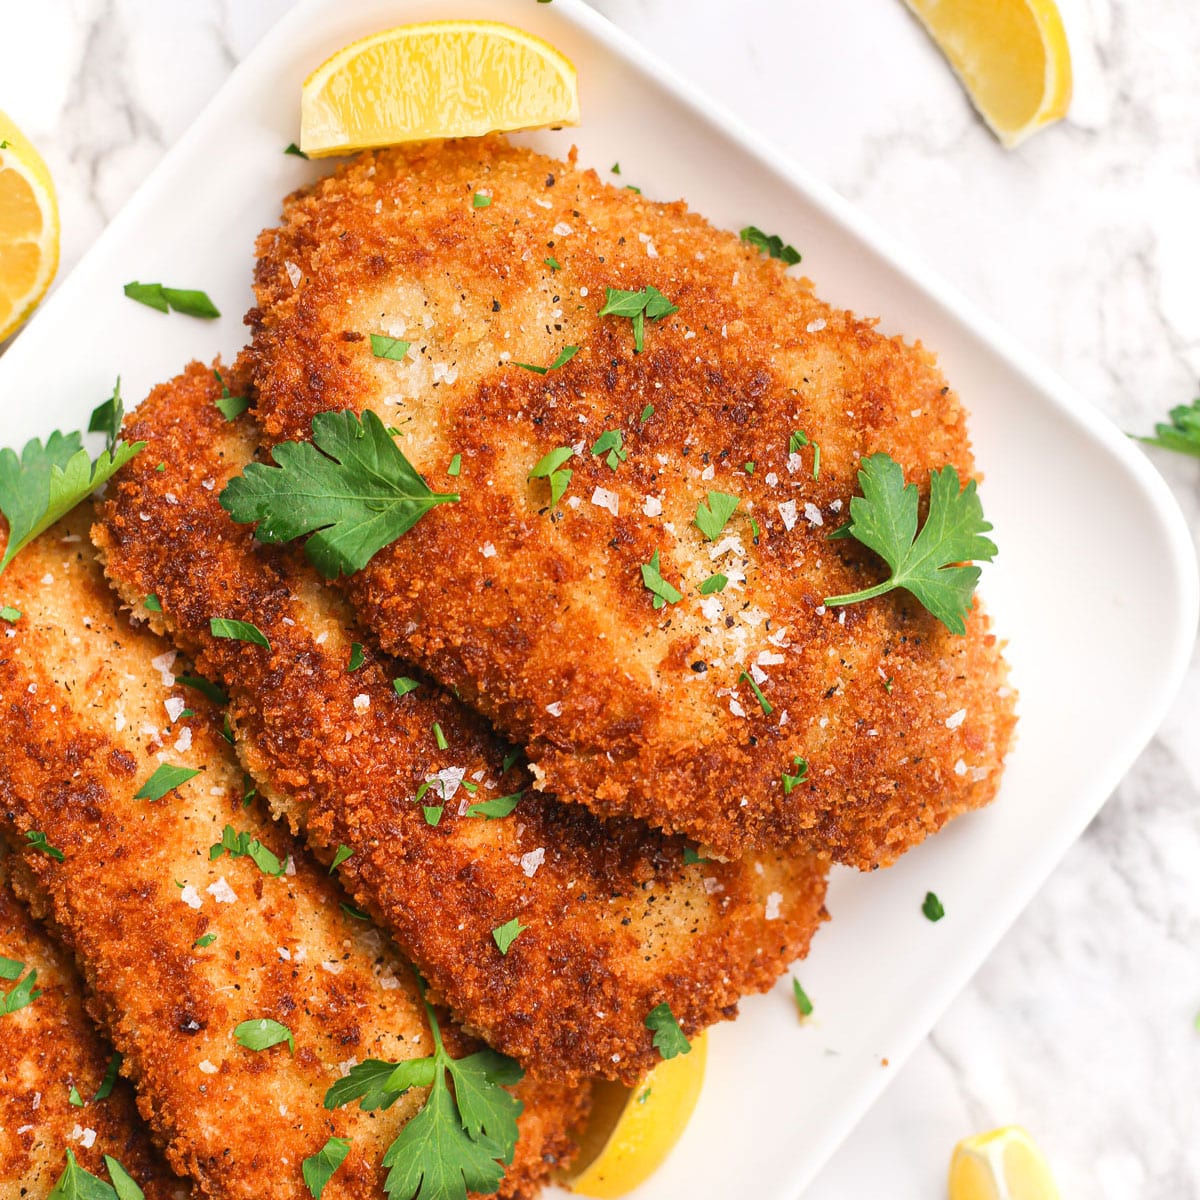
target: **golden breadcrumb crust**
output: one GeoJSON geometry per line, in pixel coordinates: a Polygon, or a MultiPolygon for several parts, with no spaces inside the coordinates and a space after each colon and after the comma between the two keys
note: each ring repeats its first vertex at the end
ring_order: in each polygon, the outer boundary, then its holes
{"type": "MultiPolygon", "coordinates": [[[[17,556],[4,575],[5,599],[24,614],[0,642],[0,829],[19,850],[15,884],[76,954],[92,994],[91,1011],[125,1057],[123,1067],[137,1084],[139,1106],[175,1169],[192,1177],[202,1194],[222,1200],[307,1200],[300,1164],[332,1135],[351,1138],[353,1149],[324,1192],[326,1200],[378,1200],[382,1195],[381,1153],[424,1098],[414,1090],[385,1112],[363,1113],[355,1105],[328,1112],[321,1103],[327,1088],[354,1063],[367,1058],[404,1059],[429,1054],[432,1042],[411,972],[379,931],[343,911],[337,885],[246,798],[243,773],[221,730],[221,716],[200,694],[180,684],[178,654],[120,612],[86,535],[94,514],[86,503],[17,556]],[[247,857],[210,854],[227,823],[257,839],[290,866],[282,877],[267,876],[247,857]],[[234,1040],[235,1025],[258,1018],[278,1019],[295,1034],[295,1055],[283,1044],[255,1053],[234,1040]],[[156,801],[133,797],[162,762],[201,771],[156,801]],[[27,843],[32,831],[41,832],[63,862],[27,843]]],[[[531,1197],[572,1143],[568,1134],[586,1105],[586,1090],[526,1078],[518,1090],[527,1103],[517,1153],[500,1195],[531,1197]]]]}
{"type": "MultiPolygon", "coordinates": [[[[531,789],[524,769],[504,766],[507,749],[476,716],[430,681],[400,698],[391,683],[414,670],[373,650],[338,595],[295,555],[260,545],[219,506],[219,493],[252,455],[258,434],[248,415],[229,423],[213,405],[222,393],[212,371],[194,363],[183,376],[156,389],[127,420],[125,437],[149,443],[112,485],[93,533],[110,577],[137,613],[176,638],[205,673],[229,688],[240,757],[271,802],[327,861],[340,843],[355,850],[340,872],[359,904],[376,914],[467,1028],[532,1067],[633,1080],[659,1059],[644,1017],[665,1001],[688,1033],[734,1015],[740,995],[767,989],[804,952],[824,913],[825,863],[809,850],[753,853],[734,863],[684,863],[686,843],[627,819],[610,821],[531,789]],[[271,651],[210,635],[214,615],[250,621],[267,635],[271,651]],[[492,821],[466,815],[468,805],[520,791],[525,793],[513,815],[492,821]],[[500,954],[491,931],[516,917],[525,928],[506,954],[500,954]],[[362,666],[348,670],[354,641],[362,643],[362,666]],[[140,601],[155,593],[163,613],[148,612],[140,601]],[[435,827],[426,822],[425,806],[444,808],[435,827]]],[[[236,393],[244,381],[224,373],[236,393]]]]}
{"type": "Polygon", "coordinates": [[[964,637],[954,637],[905,592],[837,610],[822,602],[882,580],[884,565],[852,540],[826,540],[846,519],[862,456],[886,451],[927,494],[929,470],[954,463],[965,481],[974,471],[963,409],[928,353],[816,298],[808,283],[677,203],[661,204],[495,137],[366,153],[286,202],[282,225],[259,237],[251,361],[262,425],[271,440],[308,438],[316,412],[372,409],[402,434],[398,443],[435,490],[461,492],[461,502],[440,505],[347,582],[358,613],[388,651],[415,660],[527,749],[539,786],[609,815],[631,815],[692,837],[724,856],[805,838],[816,848],[864,869],[887,863],[955,815],[992,799],[1015,722],[1000,646],[977,604],[964,637]],[[645,351],[636,354],[631,319],[597,315],[609,287],[634,291],[654,285],[680,310],[645,325],[645,351]],[[554,447],[573,447],[567,496],[552,508],[548,481],[527,476],[554,447]],[[692,523],[709,490],[738,496],[738,510],[713,542],[692,523]],[[656,611],[641,570],[658,552],[662,577],[684,596],[656,611]],[[412,342],[402,362],[372,354],[372,333],[412,342]],[[605,431],[620,431],[625,459],[591,451],[605,431]],[[796,756],[808,760],[808,782],[785,792],[796,756]],[[567,364],[539,375],[521,365],[550,366],[567,346],[579,349],[567,364]],[[728,577],[726,590],[704,597],[698,587],[717,572],[728,577]],[[792,446],[797,431],[821,447],[818,473],[812,444],[792,446]],[[758,683],[771,712],[762,711],[750,682],[758,683]],[[461,455],[461,475],[446,474],[453,455],[461,455]]]}
{"type": "MultiPolygon", "coordinates": [[[[66,1165],[66,1150],[71,1149],[81,1167],[106,1180],[105,1155],[115,1158],[142,1188],[148,1200],[186,1200],[191,1187],[167,1170],[136,1110],[130,1083],[120,1078],[106,1099],[94,1100],[103,1082],[113,1053],[85,1014],[82,983],[70,958],[31,918],[14,896],[8,878],[7,848],[0,842],[0,955],[23,965],[22,976],[34,969],[39,996],[27,1007],[0,1017],[0,1200],[46,1200],[66,1165]],[[80,1108],[69,1101],[73,1086],[84,1103],[80,1108]]],[[[9,993],[19,981],[0,981],[0,992],[9,993]]]]}

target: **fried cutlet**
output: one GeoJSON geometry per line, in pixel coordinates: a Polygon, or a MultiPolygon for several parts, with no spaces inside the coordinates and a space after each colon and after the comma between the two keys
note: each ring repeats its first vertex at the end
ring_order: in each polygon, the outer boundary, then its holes
{"type": "Polygon", "coordinates": [[[627,814],[690,836],[722,856],[804,840],[862,869],[885,864],[956,815],[993,798],[1015,721],[1000,645],[978,603],[955,637],[904,591],[839,609],[823,601],[882,581],[884,564],[851,539],[827,540],[846,520],[862,457],[886,451],[928,498],[929,471],[953,463],[964,481],[974,474],[964,411],[929,353],[817,299],[806,280],[690,211],[602,183],[594,172],[491,138],[397,148],[363,155],[286,201],[282,224],[259,237],[251,360],[260,422],[270,441],[308,439],[317,412],[373,409],[434,490],[462,495],[436,507],[347,581],[354,607],[388,652],[413,659],[527,750],[538,786],[610,816],[627,814]],[[678,311],[599,316],[608,291],[656,288],[678,311]],[[534,465],[560,446],[574,475],[558,503],[534,465]],[[738,498],[736,512],[710,538],[695,522],[712,491],[738,498]]]}
{"type": "MultiPolygon", "coordinates": [[[[86,503],[17,556],[4,574],[5,600],[23,613],[0,643],[0,829],[19,850],[14,875],[18,892],[76,953],[94,1000],[92,1007],[138,1089],[139,1107],[176,1170],[191,1177],[201,1194],[222,1200],[310,1200],[301,1165],[333,1136],[349,1138],[352,1149],[324,1191],[325,1200],[383,1200],[383,1149],[423,1102],[423,1090],[411,1090],[385,1111],[322,1107],[327,1088],[366,1058],[405,1060],[430,1054],[433,1042],[413,974],[379,931],[342,906],[343,895],[323,868],[310,861],[283,829],[260,816],[222,729],[222,715],[198,692],[182,685],[177,653],[119,611],[87,536],[93,514],[86,503]],[[294,1054],[283,1043],[255,1052],[234,1039],[237,1025],[261,1019],[279,1021],[294,1035],[294,1054]],[[165,764],[200,772],[166,791],[157,772],[165,764]]],[[[586,1091],[526,1077],[516,1090],[526,1101],[515,1158],[499,1194],[532,1197],[557,1160],[570,1152],[569,1131],[585,1105],[586,1091]]],[[[443,1021],[445,1037],[460,1040],[452,1025],[443,1021]]]]}
{"type": "Polygon", "coordinates": [[[70,958],[29,916],[10,888],[6,847],[0,842],[0,958],[11,964],[0,984],[0,998],[16,993],[36,997],[23,1006],[15,999],[9,1012],[0,1000],[0,1200],[47,1200],[64,1168],[69,1148],[82,1168],[107,1180],[104,1156],[115,1158],[150,1200],[186,1200],[191,1187],[167,1170],[136,1110],[131,1086],[121,1078],[106,1088],[113,1052],[86,1015],[82,983],[70,958]]]}
{"type": "MultiPolygon", "coordinates": [[[[374,651],[340,597],[296,553],[258,545],[247,527],[233,523],[217,501],[222,487],[251,458],[259,436],[248,415],[230,423],[215,406],[223,391],[212,371],[194,363],[183,376],[156,389],[126,421],[125,436],[148,445],[111,486],[93,533],[111,579],[137,613],[176,639],[209,677],[228,688],[238,753],[268,799],[328,862],[340,844],[355,851],[339,870],[358,903],[376,914],[467,1028],[531,1066],[632,1080],[659,1059],[644,1018],[665,1002],[688,1034],[735,1013],[740,995],[766,989],[805,951],[823,913],[825,863],[807,849],[755,853],[732,863],[701,862],[686,842],[628,819],[608,821],[531,789],[529,777],[481,720],[429,680],[398,696],[393,680],[412,680],[414,668],[374,651]],[[270,649],[211,636],[213,616],[250,622],[266,636],[270,649]],[[522,794],[511,814],[488,819],[472,815],[471,808],[522,794]],[[524,928],[504,954],[492,932],[515,919],[524,928]],[[161,613],[141,603],[151,592],[161,613]]],[[[243,381],[224,372],[235,393],[243,381]]]]}

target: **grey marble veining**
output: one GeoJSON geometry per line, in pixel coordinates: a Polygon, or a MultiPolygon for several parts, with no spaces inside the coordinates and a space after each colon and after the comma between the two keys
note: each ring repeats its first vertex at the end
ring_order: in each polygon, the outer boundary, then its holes
{"type": "MultiPolygon", "coordinates": [[[[1200,35],[1194,0],[1060,0],[1071,36],[1077,87],[1071,119],[1009,154],[980,125],[945,65],[897,0],[593,0],[595,6],[898,236],[1127,430],[1145,431],[1173,405],[1191,400],[1200,386],[1200,35]]],[[[960,1136],[1012,1120],[1029,1125],[1052,1156],[1065,1196],[1123,1200],[1190,1200],[1200,1193],[1200,884],[1200,661],[1194,658],[1182,694],[1156,739],[1026,912],[806,1195],[811,1200],[940,1197],[949,1150],[960,1136]]],[[[42,148],[60,189],[64,275],[247,51],[289,5],[287,0],[0,0],[0,102],[42,148]]],[[[1154,458],[1200,536],[1200,464],[1154,451],[1154,458]]]]}

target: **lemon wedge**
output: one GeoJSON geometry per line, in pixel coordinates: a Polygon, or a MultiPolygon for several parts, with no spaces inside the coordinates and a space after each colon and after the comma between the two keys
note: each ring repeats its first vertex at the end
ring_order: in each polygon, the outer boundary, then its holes
{"type": "Polygon", "coordinates": [[[1018,1126],[1009,1126],[965,1139],[954,1148],[948,1181],[950,1200],[1059,1200],[1060,1196],[1045,1158],[1026,1130],[1018,1126]]]}
{"type": "Polygon", "coordinates": [[[581,1153],[570,1186],[575,1193],[600,1200],[623,1196],[649,1178],[664,1161],[686,1127],[697,1102],[704,1079],[707,1051],[707,1033],[702,1033],[691,1040],[691,1052],[660,1062],[632,1089],[608,1082],[596,1083],[592,1115],[582,1141],[581,1153]]]}
{"type": "Polygon", "coordinates": [[[906,0],[951,64],[981,115],[1006,147],[1011,148],[1042,127],[1066,116],[1072,89],[1071,59],[1063,22],[1054,0],[906,0]]]}
{"type": "Polygon", "coordinates": [[[22,325],[48,289],[57,268],[59,253],[59,221],[54,187],[46,164],[33,146],[9,118],[0,111],[0,343],[22,325]]]}
{"type": "Polygon", "coordinates": [[[456,20],[403,25],[363,38],[339,50],[305,80],[302,91],[300,148],[308,155],[319,157],[408,141],[481,135],[485,133],[579,123],[579,107],[576,70],[570,61],[546,41],[508,24],[483,20],[456,20]]]}

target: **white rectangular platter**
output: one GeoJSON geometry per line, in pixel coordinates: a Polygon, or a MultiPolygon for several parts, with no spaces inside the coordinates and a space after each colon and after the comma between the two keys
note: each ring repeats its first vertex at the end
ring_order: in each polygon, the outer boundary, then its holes
{"type": "Polygon", "coordinates": [[[742,1018],[713,1032],[708,1081],[692,1124],[665,1167],[637,1193],[639,1200],[718,1196],[794,1200],[1084,828],[1152,735],[1180,681],[1195,632],[1198,588],[1190,539],[1167,488],[1125,438],[824,187],[784,161],[578,0],[355,0],[307,0],[254,50],[0,361],[0,444],[15,446],[54,427],[79,428],[119,374],[129,403],[194,358],[232,357],[244,342],[255,234],[276,220],[283,195],[328,168],[281,153],[297,137],[300,85],[306,74],[342,44],[392,24],[453,16],[508,20],[545,37],[577,63],[584,117],[580,128],[524,136],[532,145],[563,156],[576,143],[582,163],[603,172],[619,158],[623,177],[659,200],[682,198],[721,227],[761,226],[799,247],[820,295],[932,347],[968,408],[1000,558],[984,571],[983,592],[1005,637],[1021,697],[1019,738],[994,807],[959,821],[891,869],[868,876],[836,872],[828,901],[833,918],[798,971],[817,1010],[801,1025],[787,983],[744,1004],[742,1018]],[[162,315],[124,299],[121,286],[133,278],[206,289],[225,315],[213,323],[162,315]],[[919,909],[927,889],[940,894],[949,916],[934,926],[919,909]]]}

